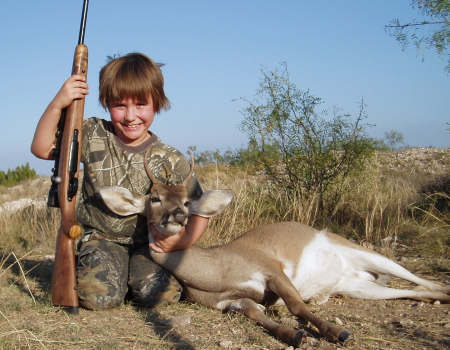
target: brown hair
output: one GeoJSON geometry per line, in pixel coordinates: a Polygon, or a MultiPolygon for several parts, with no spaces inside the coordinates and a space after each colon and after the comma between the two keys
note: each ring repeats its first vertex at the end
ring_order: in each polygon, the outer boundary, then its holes
{"type": "Polygon", "coordinates": [[[164,64],[157,64],[146,55],[139,53],[131,53],[124,56],[115,58],[108,57],[109,61],[100,71],[99,80],[99,101],[103,108],[107,109],[108,103],[120,101],[125,98],[131,98],[139,100],[141,102],[149,103],[148,98],[151,96],[155,113],[159,113],[161,109],[169,110],[170,106],[170,102],[164,92],[164,78],[160,68],[164,64]]]}

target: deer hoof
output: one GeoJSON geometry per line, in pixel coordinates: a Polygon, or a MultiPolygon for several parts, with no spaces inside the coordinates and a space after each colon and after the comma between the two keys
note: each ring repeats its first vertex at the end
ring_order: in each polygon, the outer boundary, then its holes
{"type": "Polygon", "coordinates": [[[301,345],[306,338],[307,336],[307,332],[303,331],[298,331],[295,335],[293,340],[294,340],[295,345],[297,346],[301,345]]]}
{"type": "Polygon", "coordinates": [[[343,343],[351,336],[351,333],[349,331],[343,330],[345,331],[341,331],[338,336],[338,342],[343,343]]]}

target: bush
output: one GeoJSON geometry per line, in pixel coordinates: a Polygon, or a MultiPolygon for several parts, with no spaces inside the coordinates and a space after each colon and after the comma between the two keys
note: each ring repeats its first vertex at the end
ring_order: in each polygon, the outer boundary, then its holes
{"type": "Polygon", "coordinates": [[[262,166],[270,181],[292,198],[297,197],[307,202],[314,200],[316,204],[315,212],[320,216],[327,216],[334,212],[340,197],[346,189],[341,185],[349,175],[363,171],[377,148],[377,141],[367,136],[365,131],[369,124],[365,123],[366,115],[362,100],[359,114],[355,119],[336,108],[319,112],[317,110],[322,100],[306,91],[301,91],[290,81],[286,63],[282,63],[282,72],[278,70],[271,72],[262,69],[263,76],[254,101],[244,100],[250,105],[243,110],[244,120],[241,125],[242,130],[246,131],[249,137],[249,151],[244,154],[254,163],[262,166]]]}
{"type": "Polygon", "coordinates": [[[24,164],[26,165],[19,166],[12,170],[10,169],[6,172],[0,170],[0,185],[5,186],[9,186],[17,184],[22,181],[29,179],[33,179],[38,177],[38,176],[35,170],[30,168],[29,163],[24,164]]]}
{"type": "Polygon", "coordinates": [[[450,212],[450,174],[443,174],[445,175],[436,176],[433,180],[426,184],[422,186],[418,191],[422,198],[421,202],[417,203],[416,208],[424,211],[425,212],[432,212],[437,211],[437,213],[444,216],[450,212]]]}

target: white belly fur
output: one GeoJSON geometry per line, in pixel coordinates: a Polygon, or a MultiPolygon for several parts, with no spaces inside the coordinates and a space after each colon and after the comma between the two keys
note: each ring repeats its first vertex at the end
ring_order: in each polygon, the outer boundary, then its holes
{"type": "Polygon", "coordinates": [[[286,260],[282,260],[285,267],[284,272],[290,279],[299,292],[304,301],[309,301],[313,303],[319,304],[327,301],[330,295],[341,280],[344,273],[348,267],[345,260],[335,245],[331,244],[324,232],[320,232],[313,241],[311,241],[303,251],[294,265],[290,262],[286,260]]]}

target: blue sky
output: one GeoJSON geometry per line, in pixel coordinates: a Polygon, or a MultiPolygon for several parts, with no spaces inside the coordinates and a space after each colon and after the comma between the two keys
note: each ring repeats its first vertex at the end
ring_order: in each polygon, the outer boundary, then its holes
{"type": "MultiPolygon", "coordinates": [[[[243,118],[241,112],[246,105],[239,98],[252,99],[258,87],[261,65],[273,70],[280,67],[280,61],[287,61],[292,81],[300,88],[324,100],[323,108],[336,106],[356,117],[358,113],[358,105],[363,97],[367,106],[368,122],[377,125],[369,130],[372,136],[382,138],[385,132],[393,130],[403,133],[406,143],[412,146],[446,148],[450,147],[450,134],[445,123],[450,122],[450,77],[444,71],[445,62],[433,52],[425,50],[425,60],[411,47],[404,53],[397,42],[384,31],[384,26],[395,18],[406,21],[420,18],[418,12],[410,7],[410,1],[390,0],[248,0],[206,1],[90,0],[85,42],[89,49],[89,74],[90,94],[86,99],[85,117],[96,116],[108,119],[108,114],[98,105],[98,74],[108,55],[142,52],[163,64],[167,94],[172,103],[172,109],[157,116],[151,130],[164,141],[185,152],[189,146],[197,146],[198,150],[234,149],[246,145],[247,136],[237,128],[243,118]]],[[[40,1],[1,1],[0,37],[2,50],[0,95],[2,100],[2,126],[0,130],[0,171],[28,163],[40,174],[49,175],[53,162],[37,159],[29,153],[29,148],[39,117],[62,84],[70,75],[74,49],[77,42],[83,0],[52,0],[40,1]]]]}

